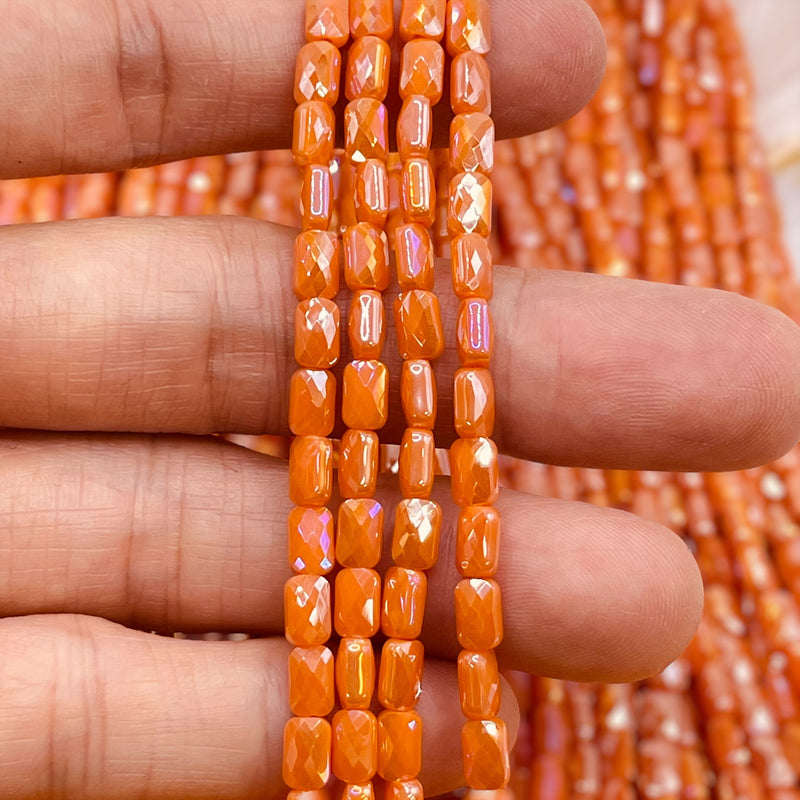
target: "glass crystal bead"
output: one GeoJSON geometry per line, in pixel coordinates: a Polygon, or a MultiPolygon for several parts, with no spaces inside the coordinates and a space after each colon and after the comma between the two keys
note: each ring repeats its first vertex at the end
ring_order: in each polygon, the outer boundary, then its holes
{"type": "Polygon", "coordinates": [[[339,507],[336,534],[335,552],[337,563],[347,567],[374,567],[381,557],[384,513],[380,502],[370,498],[352,498],[344,501],[339,507]]]}
{"type": "Polygon", "coordinates": [[[451,122],[450,131],[450,160],[451,166],[455,171],[468,172],[476,171],[486,174],[492,171],[494,160],[494,147],[495,133],[494,124],[487,114],[480,112],[471,112],[456,115],[451,122]]]}
{"type": "Polygon", "coordinates": [[[495,406],[494,385],[489,369],[469,367],[457,370],[454,379],[453,396],[455,429],[459,436],[465,438],[479,436],[490,437],[493,433],[495,418],[495,406]]]}
{"type": "Polygon", "coordinates": [[[445,55],[442,46],[434,40],[419,38],[407,42],[402,49],[399,84],[399,96],[404,100],[411,96],[423,96],[429,99],[432,105],[438,103],[442,96],[444,77],[444,69],[445,55]]]}
{"type": "Polygon", "coordinates": [[[409,498],[400,501],[396,507],[392,546],[392,557],[397,566],[417,570],[426,570],[432,568],[437,561],[442,518],[442,509],[435,501],[419,498],[409,498]]]}
{"type": "Polygon", "coordinates": [[[313,100],[323,101],[330,106],[335,106],[339,96],[339,83],[341,67],[341,56],[338,48],[329,41],[315,41],[305,44],[297,54],[294,87],[294,99],[297,104],[313,100]]]}
{"type": "Polygon", "coordinates": [[[431,292],[423,290],[410,290],[401,293],[394,303],[395,325],[399,350],[403,359],[435,359],[441,355],[444,349],[444,337],[438,298],[431,292]]]}
{"type": "Polygon", "coordinates": [[[285,636],[290,643],[299,647],[307,647],[325,644],[331,633],[331,617],[330,586],[326,577],[312,575],[295,575],[287,580],[284,589],[285,636]]]}
{"type": "Polygon", "coordinates": [[[385,336],[385,308],[381,294],[373,290],[357,290],[352,296],[348,320],[348,335],[352,354],[355,359],[379,359],[381,355],[385,336]]]}
{"type": "Polygon", "coordinates": [[[401,208],[405,222],[417,223],[427,228],[434,224],[436,210],[434,178],[430,162],[427,158],[413,157],[403,163],[401,175],[401,208]]]}
{"type": "Polygon", "coordinates": [[[431,102],[427,97],[412,95],[405,99],[398,115],[396,128],[398,149],[401,160],[405,161],[414,157],[427,157],[430,150],[432,131],[432,113],[431,102]]]}
{"type": "Polygon", "coordinates": [[[292,433],[297,436],[313,435],[320,436],[329,436],[333,429],[335,417],[336,380],[332,373],[326,370],[304,369],[295,370],[290,380],[289,411],[289,426],[292,433]]]}
{"type": "Polygon", "coordinates": [[[331,729],[327,720],[316,717],[292,717],[286,723],[284,730],[283,765],[283,780],[289,788],[302,790],[319,789],[324,787],[330,776],[331,729]]]}
{"type": "Polygon", "coordinates": [[[348,637],[340,640],[335,659],[335,681],[340,704],[344,708],[368,709],[371,703],[375,684],[375,665],[373,648],[369,639],[348,637]]]}
{"type": "Polygon", "coordinates": [[[380,663],[378,683],[378,698],[384,708],[403,711],[412,710],[420,697],[424,655],[424,648],[421,642],[417,640],[388,639],[383,645],[380,663]]]}
{"type": "Polygon", "coordinates": [[[303,230],[325,230],[329,227],[334,200],[333,185],[329,167],[317,164],[311,164],[304,169],[300,195],[300,207],[303,230]]]}
{"type": "Polygon", "coordinates": [[[456,347],[462,366],[472,366],[487,367],[490,361],[493,343],[493,327],[487,301],[481,298],[471,298],[461,301],[456,322],[456,347]]]}
{"type": "Polygon", "coordinates": [[[330,500],[332,488],[332,474],[333,450],[331,441],[327,437],[313,436],[298,436],[291,442],[289,456],[289,492],[291,501],[298,506],[323,506],[330,500]]]}
{"type": "Polygon", "coordinates": [[[370,223],[360,222],[354,225],[347,227],[343,235],[344,263],[344,274],[346,284],[351,291],[370,289],[382,292],[389,286],[389,260],[388,241],[383,231],[370,223]]]}
{"type": "Polygon", "coordinates": [[[500,544],[500,515],[493,506],[467,506],[460,509],[456,532],[456,546],[455,555],[457,568],[463,577],[493,577],[498,567],[500,544]]]}
{"type": "Polygon", "coordinates": [[[401,38],[405,41],[420,37],[438,40],[443,38],[445,26],[445,12],[446,0],[403,0],[398,26],[401,38]]]}
{"type": "Polygon", "coordinates": [[[490,36],[489,5],[488,0],[449,0],[447,11],[445,38],[448,52],[452,56],[469,51],[486,55],[490,48],[490,36]]]}
{"type": "Polygon", "coordinates": [[[383,603],[381,622],[382,631],[388,638],[415,639],[419,637],[422,627],[427,591],[427,579],[424,573],[420,571],[393,566],[387,570],[384,582],[383,603]]]}
{"type": "Polygon", "coordinates": [[[295,573],[322,575],[329,573],[334,565],[334,524],[333,513],[327,507],[308,507],[296,506],[290,511],[288,519],[288,535],[289,565],[295,573]]]}
{"type": "Polygon", "coordinates": [[[418,775],[421,766],[422,722],[420,715],[413,711],[397,711],[383,710],[378,717],[378,761],[377,772],[384,780],[393,781],[414,778],[418,775]]]}
{"type": "Polygon", "coordinates": [[[499,493],[499,475],[497,449],[493,441],[485,437],[477,437],[466,439],[457,439],[450,447],[451,483],[453,498],[458,505],[490,505],[494,503],[499,493]]]}
{"type": "Polygon", "coordinates": [[[332,732],[332,759],[331,764],[333,773],[339,780],[351,783],[362,783],[371,779],[375,774],[377,766],[377,719],[370,711],[355,709],[343,709],[334,714],[331,724],[332,732]]]}
{"type": "Polygon", "coordinates": [[[344,113],[344,129],[345,155],[351,163],[358,164],[372,158],[386,160],[388,152],[388,117],[386,108],[380,100],[365,97],[353,100],[346,105],[344,113]]]}
{"type": "Polygon", "coordinates": [[[510,778],[510,767],[508,738],[505,723],[496,717],[490,720],[471,720],[465,723],[462,729],[462,746],[465,775],[469,786],[474,789],[487,790],[494,790],[506,787],[510,778]]]}
{"type": "Polygon", "coordinates": [[[387,94],[390,62],[390,48],[386,41],[376,36],[368,35],[355,40],[349,48],[345,82],[345,94],[348,100],[354,100],[361,97],[369,97],[383,101],[387,94]]]}
{"type": "Polygon", "coordinates": [[[289,702],[291,711],[295,716],[308,717],[325,717],[333,710],[335,698],[334,693],[334,656],[330,649],[322,645],[310,647],[294,647],[288,657],[289,702]]]}
{"type": "Polygon", "coordinates": [[[349,0],[306,0],[305,9],[305,31],[307,40],[328,40],[339,49],[348,42],[349,34],[349,0]]]}
{"type": "Polygon", "coordinates": [[[356,429],[377,430],[385,426],[388,410],[388,370],[382,362],[370,359],[357,359],[346,365],[343,374],[342,420],[346,426],[356,429]]]}
{"type": "Polygon", "coordinates": [[[462,713],[469,719],[484,719],[496,717],[499,709],[501,696],[500,679],[496,656],[492,650],[482,651],[462,650],[458,657],[457,666],[458,680],[462,713]]]}
{"type": "Polygon", "coordinates": [[[377,633],[380,621],[380,601],[381,579],[376,571],[365,568],[343,568],[336,574],[334,596],[334,624],[336,632],[341,636],[348,637],[369,638],[377,633]]]}
{"type": "Polygon", "coordinates": [[[384,162],[377,159],[369,159],[357,166],[354,187],[354,197],[356,217],[359,222],[366,222],[380,228],[385,225],[389,209],[389,186],[387,170],[384,162]]]}
{"type": "Polygon", "coordinates": [[[451,78],[450,83],[451,105],[454,114],[477,112],[491,114],[492,107],[491,100],[491,87],[489,69],[485,57],[478,53],[466,52],[458,55],[451,61],[451,78]]]}
{"type": "Polygon", "coordinates": [[[374,495],[378,472],[379,460],[379,443],[377,435],[371,431],[348,429],[342,436],[339,451],[338,476],[339,493],[344,498],[368,498],[374,495]]]}
{"type": "Polygon", "coordinates": [[[388,41],[392,36],[394,30],[393,15],[393,0],[350,0],[350,30],[353,38],[371,35],[377,36],[388,41]]]}
{"type": "Polygon", "coordinates": [[[500,587],[494,579],[472,578],[459,581],[454,591],[455,601],[456,631],[461,646],[466,649],[482,651],[493,649],[499,645],[503,637],[503,623],[500,587]]]}
{"type": "Polygon", "coordinates": [[[294,255],[293,289],[296,296],[301,300],[319,296],[328,299],[334,299],[339,289],[340,250],[339,239],[334,231],[305,230],[295,238],[294,255]]]}
{"type": "Polygon", "coordinates": [[[475,297],[486,299],[491,299],[493,292],[493,270],[492,259],[487,240],[483,236],[473,233],[467,233],[456,237],[451,243],[451,260],[454,291],[459,298],[464,299],[475,297]]]}
{"type": "Polygon", "coordinates": [[[301,367],[316,369],[326,369],[337,363],[340,352],[340,333],[339,329],[340,315],[338,306],[330,299],[315,297],[298,303],[295,313],[295,359],[301,367]]]}
{"type": "Polygon", "coordinates": [[[452,237],[465,233],[476,233],[486,238],[491,230],[492,187],[490,181],[485,175],[475,172],[460,172],[451,179],[449,188],[448,231],[452,237]]]}
{"type": "Polygon", "coordinates": [[[398,282],[402,290],[418,289],[432,290],[434,283],[434,258],[433,245],[429,231],[421,223],[404,223],[395,229],[395,250],[397,277],[398,282]]]}
{"type": "Polygon", "coordinates": [[[332,109],[323,101],[307,101],[297,106],[294,113],[293,136],[292,150],[295,162],[300,168],[313,164],[328,165],[333,157],[335,119],[332,109]]]}
{"type": "Polygon", "coordinates": [[[435,460],[435,446],[433,434],[430,430],[418,428],[409,428],[404,431],[401,441],[398,462],[398,472],[400,488],[404,497],[419,498],[425,498],[429,497],[433,487],[435,460]]]}
{"type": "Polygon", "coordinates": [[[401,394],[401,402],[407,426],[432,430],[436,419],[437,395],[435,379],[430,361],[423,359],[404,360],[402,367],[400,388],[401,394]]]}

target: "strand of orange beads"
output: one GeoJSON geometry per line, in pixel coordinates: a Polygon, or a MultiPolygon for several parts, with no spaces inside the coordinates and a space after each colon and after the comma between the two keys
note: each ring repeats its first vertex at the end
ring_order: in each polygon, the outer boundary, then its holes
{"type": "Polygon", "coordinates": [[[454,378],[454,420],[458,438],[450,448],[452,494],[460,509],[457,526],[456,563],[462,577],[455,589],[456,631],[462,650],[458,658],[458,677],[462,710],[467,719],[462,729],[463,762],[467,783],[472,789],[493,790],[505,787],[510,779],[509,747],[506,726],[499,717],[500,679],[494,650],[504,637],[500,588],[494,577],[498,564],[500,518],[493,504],[498,496],[499,473],[497,449],[492,439],[495,411],[494,387],[489,365],[492,349],[492,325],[488,305],[492,292],[492,262],[487,240],[491,231],[491,184],[488,176],[493,166],[494,126],[492,120],[488,67],[485,57],[490,45],[488,0],[449,0],[447,7],[446,46],[452,57],[450,104],[455,115],[450,128],[450,165],[454,173],[449,186],[448,230],[451,236],[451,259],[454,291],[461,300],[457,316],[456,345],[461,366],[454,378]]]}
{"type": "Polygon", "coordinates": [[[289,563],[295,575],[286,581],[284,595],[285,636],[294,647],[288,659],[289,703],[293,715],[284,728],[283,779],[293,792],[324,789],[330,777],[332,728],[326,718],[334,707],[334,655],[326,644],[332,632],[331,593],[327,575],[334,566],[334,514],[327,506],[332,496],[333,448],[330,437],[335,421],[335,379],[331,369],[340,357],[339,309],[333,300],[338,292],[340,244],[336,233],[329,230],[333,197],[330,167],[334,146],[334,106],[339,96],[341,57],[338,49],[348,41],[347,0],[308,0],[306,7],[306,42],[297,55],[294,91],[296,103],[292,151],[295,162],[302,171],[301,201],[302,229],[294,242],[293,289],[299,300],[295,315],[295,356],[298,366],[290,381],[289,426],[294,437],[289,452],[289,494],[294,507],[288,517],[289,563]]]}
{"type": "Polygon", "coordinates": [[[388,41],[394,33],[391,0],[351,0],[349,15],[351,37],[344,88],[348,103],[345,109],[345,157],[353,170],[352,197],[355,222],[344,229],[344,274],[347,287],[351,292],[348,331],[353,360],[344,367],[342,419],[346,427],[339,450],[338,487],[343,500],[339,510],[335,557],[342,568],[336,578],[334,620],[336,632],[341,636],[335,668],[340,709],[333,717],[332,769],[335,776],[345,784],[344,796],[351,800],[374,797],[372,780],[378,767],[378,720],[370,708],[374,691],[375,667],[371,638],[379,631],[381,579],[374,569],[381,555],[383,508],[374,497],[379,466],[379,440],[376,432],[386,423],[388,404],[388,371],[381,358],[385,335],[385,315],[382,293],[389,285],[388,243],[384,230],[390,201],[386,163],[388,152],[388,118],[384,102],[388,89],[390,54],[388,41]]]}

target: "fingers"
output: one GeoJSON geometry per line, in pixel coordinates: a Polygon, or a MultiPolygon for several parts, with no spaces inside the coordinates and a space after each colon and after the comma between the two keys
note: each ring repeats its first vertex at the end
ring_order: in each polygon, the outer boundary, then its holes
{"type": "MultiPolygon", "coordinates": [[[[286,545],[287,481],[286,465],[220,441],[169,437],[90,437],[17,434],[7,438],[0,449],[0,517],[9,521],[0,531],[0,615],[69,612],[101,616],[145,630],[249,632],[280,635],[283,629],[282,586],[289,573],[286,545]]],[[[498,580],[503,589],[506,629],[500,655],[506,667],[571,679],[605,681],[632,680],[656,672],[682,652],[698,624],[703,592],[695,563],[680,539],[669,531],[620,512],[505,492],[499,505],[504,520],[498,580]]],[[[424,640],[431,655],[453,659],[458,652],[453,614],[453,590],[459,578],[453,562],[456,513],[446,485],[438,485],[433,496],[445,509],[438,565],[430,572],[424,640]]],[[[388,478],[379,495],[385,507],[383,570],[388,565],[396,489],[388,478]]]]}
{"type": "MultiPolygon", "coordinates": [[[[3,792],[8,797],[53,797],[112,800],[135,797],[145,800],[181,800],[188,797],[213,797],[217,800],[284,797],[287,790],[281,778],[283,725],[288,717],[286,663],[289,646],[283,641],[206,642],[170,639],[134,632],[97,618],[63,615],[0,620],[0,679],[4,688],[0,696],[0,761],[3,765],[3,792]]],[[[452,721],[461,717],[454,666],[427,660],[419,709],[423,719],[423,746],[427,755],[421,776],[428,794],[438,794],[461,785],[460,740],[452,734],[452,721]]],[[[511,691],[506,691],[501,713],[515,736],[518,715],[511,691]]]]}
{"type": "MultiPolygon", "coordinates": [[[[0,424],[10,427],[200,433],[220,431],[286,433],[288,385],[293,363],[292,339],[294,304],[290,285],[293,234],[285,229],[242,218],[110,220],[11,228],[2,230],[0,332],[4,345],[0,352],[0,424]]],[[[732,294],[571,273],[496,268],[494,309],[495,339],[494,371],[498,406],[497,442],[508,453],[538,461],[586,466],[670,470],[723,470],[763,463],[784,453],[800,436],[800,338],[797,327],[778,312],[732,294]]],[[[454,340],[456,304],[451,292],[441,293],[448,348],[436,368],[441,401],[436,441],[443,447],[452,440],[451,378],[458,364],[454,340]]],[[[404,426],[398,400],[399,363],[390,310],[385,356],[393,379],[389,424],[381,433],[384,441],[398,441],[404,426]]],[[[438,285],[449,282],[446,266],[438,285]]]]}
{"type": "MultiPolygon", "coordinates": [[[[276,2],[241,0],[175,0],[169,3],[147,3],[142,0],[76,0],[68,4],[37,0],[23,4],[4,0],[0,4],[8,44],[0,54],[4,90],[0,99],[0,133],[3,143],[0,177],[10,177],[112,170],[199,155],[289,146],[294,105],[292,90],[296,54],[303,41],[303,0],[276,2]]],[[[550,126],[572,115],[589,100],[602,74],[605,56],[604,40],[598,22],[582,0],[500,0],[493,5],[493,49],[490,57],[498,134],[516,136],[550,126]]]]}

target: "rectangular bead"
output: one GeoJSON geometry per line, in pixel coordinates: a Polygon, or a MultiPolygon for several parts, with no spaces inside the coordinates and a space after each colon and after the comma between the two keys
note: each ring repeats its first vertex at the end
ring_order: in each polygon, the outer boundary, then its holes
{"type": "Polygon", "coordinates": [[[352,297],[348,320],[348,335],[353,358],[357,360],[364,359],[379,359],[382,353],[382,349],[385,337],[385,308],[381,294],[373,290],[357,290],[352,297]]]}
{"type": "Polygon", "coordinates": [[[475,233],[487,238],[491,231],[492,189],[490,180],[484,174],[473,172],[460,172],[451,179],[449,189],[448,230],[451,236],[457,236],[466,233],[475,233]]]}
{"type": "Polygon", "coordinates": [[[328,299],[334,299],[339,291],[340,249],[339,240],[335,232],[322,230],[305,230],[295,238],[294,253],[293,288],[296,296],[302,300],[318,296],[328,299]]]}
{"type": "Polygon", "coordinates": [[[469,719],[483,719],[495,717],[499,709],[501,696],[500,679],[496,657],[492,650],[480,651],[462,650],[458,656],[457,667],[459,690],[462,713],[469,719]]]}
{"type": "Polygon", "coordinates": [[[415,778],[421,769],[422,725],[420,716],[415,711],[395,711],[385,710],[378,715],[378,773],[384,780],[391,781],[415,778]]]}
{"type": "Polygon", "coordinates": [[[397,566],[417,570],[426,570],[432,568],[437,562],[442,518],[442,509],[435,501],[419,498],[407,498],[398,503],[395,514],[392,547],[392,558],[397,566]]]}
{"type": "Polygon", "coordinates": [[[310,507],[296,506],[290,512],[288,519],[288,538],[289,564],[293,571],[300,574],[324,575],[330,572],[334,565],[334,534],[333,513],[326,507],[310,507]]]}
{"type": "Polygon", "coordinates": [[[456,503],[461,506],[474,505],[492,505],[499,495],[499,470],[496,444],[490,439],[483,437],[457,439],[450,447],[451,486],[453,497],[456,503]]]}
{"type": "Polygon", "coordinates": [[[430,163],[427,158],[414,157],[407,160],[402,166],[401,183],[401,206],[405,222],[413,222],[418,223],[427,228],[433,224],[435,217],[435,196],[434,177],[430,163]]]}
{"type": "Polygon", "coordinates": [[[291,717],[284,726],[283,769],[283,781],[292,789],[303,790],[321,789],[325,786],[330,776],[331,734],[330,724],[324,719],[317,717],[291,717]]]}
{"type": "Polygon", "coordinates": [[[403,361],[401,376],[401,402],[407,426],[432,430],[436,421],[437,393],[435,379],[430,362],[426,359],[413,359],[403,361]]]}
{"type": "Polygon", "coordinates": [[[377,719],[370,711],[357,709],[344,709],[337,712],[332,719],[332,769],[336,778],[347,783],[361,784],[371,779],[375,774],[377,766],[377,719]]]}
{"type": "Polygon", "coordinates": [[[363,638],[347,637],[340,641],[335,660],[335,679],[340,705],[344,708],[368,709],[371,703],[375,685],[375,665],[373,648],[369,639],[363,638]]]}
{"type": "Polygon", "coordinates": [[[287,580],[284,589],[285,636],[290,643],[299,647],[308,647],[324,644],[331,636],[331,615],[330,586],[326,577],[311,575],[296,575],[287,580]]]}
{"type": "Polygon", "coordinates": [[[455,601],[456,633],[462,647],[469,650],[491,650],[499,645],[503,637],[503,619],[500,586],[492,579],[475,578],[459,580],[454,593],[455,601]]]}
{"type": "Polygon", "coordinates": [[[373,359],[359,359],[351,362],[345,366],[343,377],[342,420],[346,426],[354,429],[377,430],[385,425],[388,412],[388,370],[383,362],[373,359]]]}
{"type": "Polygon", "coordinates": [[[486,238],[474,233],[467,233],[455,237],[451,244],[451,255],[452,275],[454,291],[459,298],[466,299],[473,297],[479,297],[485,299],[491,299],[493,292],[493,269],[492,258],[486,238]]]}
{"type": "Polygon", "coordinates": [[[383,603],[381,622],[382,631],[387,637],[405,639],[415,639],[419,637],[422,627],[427,591],[427,579],[425,574],[420,571],[393,566],[387,570],[384,582],[383,603]]]}
{"type": "Polygon", "coordinates": [[[456,565],[460,573],[465,577],[492,577],[496,572],[498,566],[500,546],[500,516],[496,509],[491,506],[467,506],[460,509],[456,533],[456,565]]]}
{"type": "Polygon", "coordinates": [[[315,297],[299,302],[295,311],[295,358],[299,366],[314,369],[327,369],[337,363],[340,353],[340,333],[339,329],[340,311],[335,302],[321,297],[315,297]]]}
{"type": "Polygon", "coordinates": [[[342,436],[339,451],[338,476],[339,493],[344,498],[368,498],[374,496],[379,466],[379,440],[375,433],[368,430],[348,429],[342,436]]]}
{"type": "Polygon", "coordinates": [[[421,693],[421,681],[423,668],[424,648],[421,642],[417,640],[408,641],[397,639],[388,639],[382,649],[378,682],[378,699],[386,709],[403,711],[412,710],[415,706],[421,693]]]}
{"type": "Polygon", "coordinates": [[[411,498],[428,498],[432,492],[435,470],[435,445],[432,431],[419,428],[408,428],[404,432],[401,440],[398,463],[398,474],[400,487],[404,497],[411,498]]]}
{"type": "Polygon", "coordinates": [[[298,436],[291,442],[289,456],[289,489],[290,499],[298,506],[323,506],[330,501],[332,490],[332,476],[333,448],[329,438],[317,436],[298,436]]]}
{"type": "Polygon", "coordinates": [[[493,327],[487,301],[481,298],[470,298],[461,301],[456,322],[456,346],[460,361],[463,366],[487,367],[490,361],[493,344],[493,327]]]}
{"type": "Polygon", "coordinates": [[[310,716],[325,717],[332,711],[335,699],[334,690],[334,656],[330,649],[321,645],[310,647],[296,647],[290,652],[288,660],[289,702],[292,713],[297,716],[306,717],[310,716]]]}
{"type": "Polygon", "coordinates": [[[296,61],[294,88],[294,100],[299,104],[306,101],[319,100],[331,106],[335,106],[339,96],[339,86],[341,66],[341,55],[338,48],[329,41],[314,41],[306,44],[299,50],[296,61]]]}
{"type": "Polygon", "coordinates": [[[380,502],[370,498],[352,498],[344,501],[339,507],[336,531],[336,541],[335,550],[337,563],[347,567],[374,567],[380,559],[382,547],[384,513],[380,502]]]}
{"type": "Polygon", "coordinates": [[[330,170],[327,165],[311,164],[304,169],[300,195],[300,207],[303,230],[326,230],[330,224],[334,198],[333,187],[330,170]]]}

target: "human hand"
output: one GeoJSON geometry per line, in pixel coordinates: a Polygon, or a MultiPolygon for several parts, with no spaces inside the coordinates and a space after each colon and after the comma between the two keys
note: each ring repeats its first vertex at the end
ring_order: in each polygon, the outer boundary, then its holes
{"type": "MultiPolygon", "coordinates": [[[[281,734],[286,717],[285,642],[282,637],[282,588],[285,577],[286,466],[204,435],[217,431],[286,433],[287,379],[292,370],[290,271],[293,232],[248,219],[110,220],[4,229],[2,251],[0,423],[14,429],[3,436],[0,547],[0,686],[0,796],[100,798],[262,797],[280,794],[281,734]],[[192,642],[150,636],[150,631],[244,631],[263,638],[235,643],[192,642]]],[[[774,311],[728,294],[562,273],[495,269],[497,444],[507,453],[542,461],[599,467],[702,470],[739,468],[773,458],[794,443],[800,427],[800,339],[792,323],[774,311]]],[[[4,176],[112,169],[193,155],[288,145],[292,112],[291,77],[302,30],[300,2],[178,0],[160,6],[118,0],[0,2],[7,29],[0,60],[4,176]]],[[[498,653],[504,666],[573,679],[622,681],[655,672],[682,651],[700,616],[701,588],[695,564],[675,534],[620,512],[505,492],[500,502],[504,528],[499,580],[504,590],[506,638],[498,653]]],[[[571,114],[589,97],[602,69],[601,34],[579,0],[498,0],[494,5],[494,100],[498,133],[509,137],[550,125],[571,114]]],[[[451,721],[460,717],[452,660],[457,652],[452,608],[454,511],[444,484],[435,491],[446,512],[440,564],[431,573],[424,642],[429,656],[420,711],[425,719],[426,787],[430,794],[453,787],[460,779],[460,752],[451,721]]],[[[446,388],[458,361],[451,347],[437,366],[442,396],[440,446],[452,437],[446,388]]],[[[397,408],[382,438],[396,442],[402,428],[397,408]]],[[[452,331],[456,304],[444,300],[445,329],[452,331]]],[[[398,495],[386,479],[381,499],[390,507],[398,495]]],[[[391,343],[385,348],[392,375],[400,371],[391,343]]],[[[510,691],[503,714],[516,718],[510,691]]]]}

